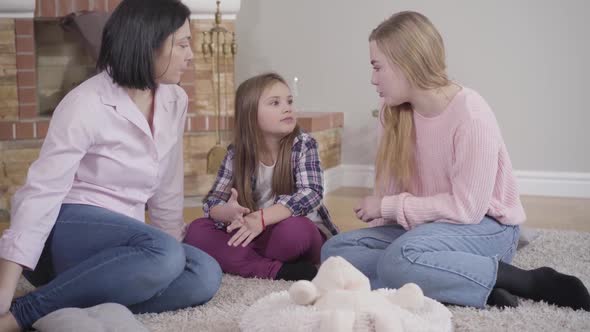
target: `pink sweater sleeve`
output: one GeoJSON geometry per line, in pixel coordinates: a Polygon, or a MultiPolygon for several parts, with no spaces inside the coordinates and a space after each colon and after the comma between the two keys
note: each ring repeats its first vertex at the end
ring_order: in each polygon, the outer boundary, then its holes
{"type": "Polygon", "coordinates": [[[428,222],[437,221],[456,223],[471,224],[480,222],[488,210],[495,184],[501,140],[496,128],[491,126],[482,119],[474,119],[459,126],[454,138],[454,152],[455,156],[450,178],[451,186],[450,192],[427,197],[417,197],[407,193],[383,197],[381,209],[383,218],[394,220],[406,229],[410,229],[417,225],[428,222]]]}

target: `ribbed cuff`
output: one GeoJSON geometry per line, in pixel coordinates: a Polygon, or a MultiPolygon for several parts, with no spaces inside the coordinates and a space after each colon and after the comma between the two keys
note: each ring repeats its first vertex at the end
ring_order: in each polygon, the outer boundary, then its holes
{"type": "Polygon", "coordinates": [[[395,220],[396,223],[400,225],[405,229],[408,230],[409,226],[407,222],[404,217],[403,210],[403,200],[407,194],[399,194],[401,195],[386,196],[382,199],[381,206],[381,213],[383,218],[386,219],[395,220]]]}

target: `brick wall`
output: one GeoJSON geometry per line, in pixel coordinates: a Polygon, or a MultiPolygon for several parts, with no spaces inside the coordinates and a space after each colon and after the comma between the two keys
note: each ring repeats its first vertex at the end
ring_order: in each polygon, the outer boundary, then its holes
{"type": "Polygon", "coordinates": [[[0,19],[0,140],[25,139],[44,137],[43,130],[47,128],[47,119],[36,119],[36,86],[35,57],[32,19],[0,19]]]}
{"type": "MultiPolygon", "coordinates": [[[[18,102],[16,82],[17,77],[16,72],[16,51],[14,25],[14,19],[0,19],[0,120],[14,120],[18,118],[18,102]]],[[[7,128],[0,127],[0,139],[3,139],[7,128]]]]}

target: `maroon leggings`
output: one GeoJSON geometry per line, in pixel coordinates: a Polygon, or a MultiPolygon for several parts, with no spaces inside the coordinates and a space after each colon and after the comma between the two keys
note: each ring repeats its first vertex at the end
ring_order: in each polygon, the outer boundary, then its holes
{"type": "Polygon", "coordinates": [[[228,246],[228,241],[237,230],[228,234],[225,229],[217,229],[213,220],[208,218],[203,218],[193,221],[188,227],[184,242],[202,250],[217,260],[224,272],[245,277],[255,277],[269,279],[274,279],[283,263],[299,260],[306,260],[313,264],[319,264],[321,248],[326,239],[317,228],[307,217],[290,217],[280,222],[269,226],[246,247],[238,246],[228,246]]]}

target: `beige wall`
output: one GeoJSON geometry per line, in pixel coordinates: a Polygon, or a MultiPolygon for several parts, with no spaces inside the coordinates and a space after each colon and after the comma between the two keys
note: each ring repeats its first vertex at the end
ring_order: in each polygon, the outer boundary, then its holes
{"type": "Polygon", "coordinates": [[[375,120],[369,113],[378,104],[374,89],[369,83],[370,73],[367,37],[371,29],[393,12],[408,9],[417,10],[429,16],[442,33],[447,47],[449,72],[452,78],[480,92],[495,111],[516,169],[558,172],[590,172],[590,140],[585,132],[590,124],[590,110],[588,99],[590,92],[590,42],[587,34],[590,29],[590,2],[583,0],[554,0],[484,1],[452,0],[443,1],[379,0],[367,1],[355,0],[243,0],[236,24],[240,52],[236,60],[236,84],[256,73],[267,70],[276,70],[290,80],[299,77],[297,106],[310,111],[341,111],[346,114],[343,141],[343,164],[372,164],[375,120]]]}

